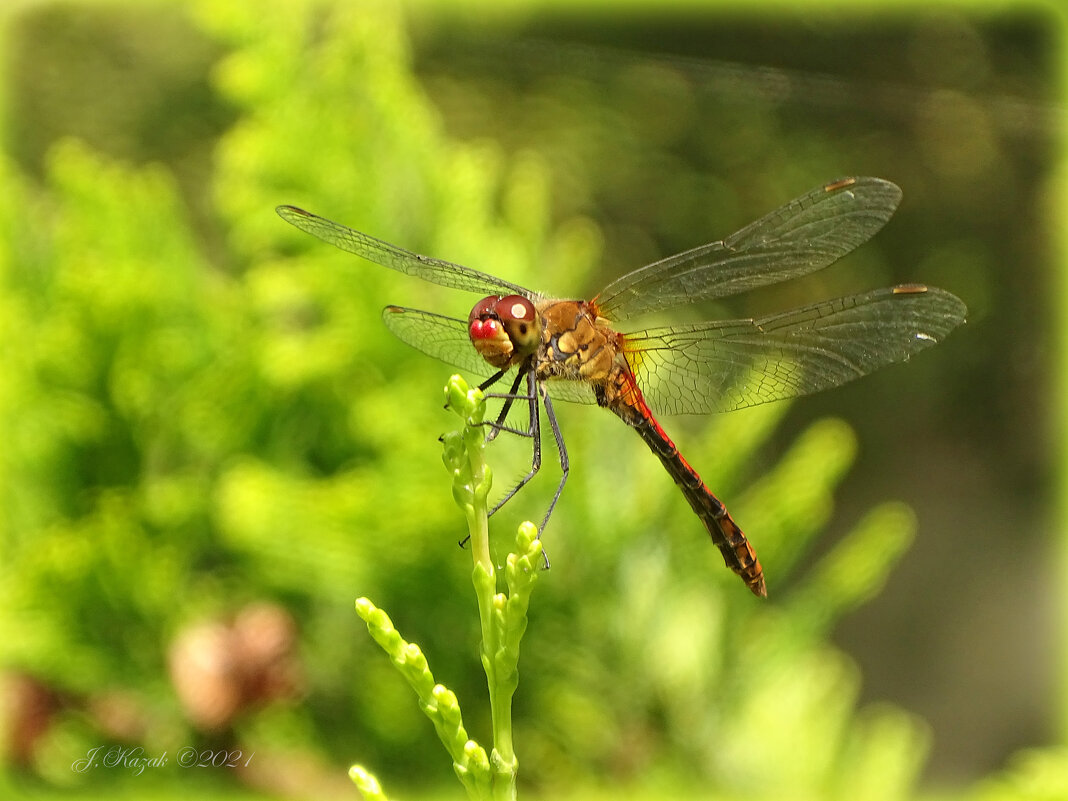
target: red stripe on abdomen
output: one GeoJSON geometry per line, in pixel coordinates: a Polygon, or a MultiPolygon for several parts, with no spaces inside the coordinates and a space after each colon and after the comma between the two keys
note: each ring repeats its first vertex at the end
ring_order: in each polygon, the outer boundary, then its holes
{"type": "Polygon", "coordinates": [[[762,597],[766,596],[766,588],[762,568],[754,549],[722,503],[707,487],[698,474],[682,456],[673,442],[655,418],[633,380],[627,380],[625,390],[608,407],[636,431],[660,460],[710,534],[715,545],[719,548],[727,566],[739,575],[753,593],[762,597]]]}

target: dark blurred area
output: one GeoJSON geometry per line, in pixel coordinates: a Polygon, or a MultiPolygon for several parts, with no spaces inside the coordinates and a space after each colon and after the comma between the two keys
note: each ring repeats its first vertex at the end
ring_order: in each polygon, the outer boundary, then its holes
{"type": "MultiPolygon", "coordinates": [[[[597,275],[576,278],[550,262],[538,289],[561,295],[590,295],[614,277],[665,256],[726,236],[778,204],[842,175],[876,175],[901,185],[905,199],[886,229],[846,262],[793,284],[764,290],[701,313],[743,317],[894,283],[920,281],[951,290],[969,306],[968,323],[932,352],[840,389],[795,403],[769,449],[773,454],[819,417],[843,417],[858,433],[861,456],[842,486],[829,544],[877,501],[899,498],[917,510],[920,535],[879,596],[840,623],[833,638],[862,669],[864,700],[889,701],[928,720],[933,736],[927,779],[931,784],[964,783],[1003,766],[1012,752],[1052,741],[1062,725],[1050,700],[1062,691],[1059,549],[1053,479],[1062,412],[1055,404],[1054,339],[1060,304],[1054,236],[1062,218],[1052,172],[1064,134],[1059,79],[1064,24],[1040,8],[821,11],[659,10],[650,5],[621,11],[537,9],[479,14],[414,5],[407,17],[415,73],[453,140],[494,142],[509,157],[535,152],[550,167],[553,222],[589,218],[602,231],[604,256],[597,275]]],[[[5,45],[5,148],[27,175],[40,177],[47,152],[62,138],[77,137],[109,156],[136,163],[162,162],[172,171],[200,242],[214,268],[232,271],[208,179],[217,140],[238,116],[211,88],[212,68],[225,52],[170,6],[49,4],[27,8],[9,23],[5,45]]],[[[61,700],[27,679],[26,708],[51,709],[61,700]]],[[[354,456],[328,450],[316,465],[325,475],[354,456]]]]}

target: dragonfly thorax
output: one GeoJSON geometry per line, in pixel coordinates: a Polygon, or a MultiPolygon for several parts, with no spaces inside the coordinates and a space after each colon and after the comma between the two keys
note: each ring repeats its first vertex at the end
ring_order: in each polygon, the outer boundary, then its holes
{"type": "Polygon", "coordinates": [[[621,339],[604,318],[598,317],[591,305],[584,301],[554,300],[543,303],[539,308],[544,329],[543,346],[537,359],[536,371],[539,378],[589,382],[595,386],[603,384],[619,366],[625,366],[625,359],[621,351],[621,339]]]}
{"type": "Polygon", "coordinates": [[[476,303],[469,316],[468,330],[471,341],[478,353],[492,366],[501,369],[516,365],[534,353],[541,340],[541,325],[539,316],[533,304],[529,299],[519,295],[489,296],[476,303]]]}

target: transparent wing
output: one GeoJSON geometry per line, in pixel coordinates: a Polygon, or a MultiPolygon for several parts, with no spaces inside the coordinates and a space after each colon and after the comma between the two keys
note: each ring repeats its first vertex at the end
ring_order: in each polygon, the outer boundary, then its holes
{"type": "Polygon", "coordinates": [[[609,319],[622,320],[638,314],[677,307],[681,305],[722,297],[801,276],[826,267],[870,238],[888,221],[901,199],[901,190],[894,184],[876,177],[846,178],[821,186],[790,202],[725,239],[672,256],[629,273],[608,285],[595,301],[600,312],[609,319]]]}
{"type": "Polygon", "coordinates": [[[467,321],[420,310],[396,306],[387,306],[383,311],[383,320],[387,328],[402,341],[425,354],[472,374],[487,377],[496,372],[476,351],[470,341],[467,321]]]}
{"type": "Polygon", "coordinates": [[[966,307],[954,294],[915,283],[827,301],[759,319],[713,322],[636,332],[625,336],[625,350],[652,411],[662,414],[721,412],[812,393],[845,383],[936,344],[965,319],[966,307]]]}
{"type": "Polygon", "coordinates": [[[593,391],[593,386],[587,382],[567,380],[549,379],[546,383],[548,392],[553,400],[564,400],[569,402],[587,404],[596,404],[596,398],[593,391]]]}
{"type": "Polygon", "coordinates": [[[391,269],[451,288],[475,292],[485,295],[518,294],[533,298],[537,295],[524,288],[493,276],[453,263],[416,254],[293,206],[283,205],[275,209],[282,219],[303,231],[339,248],[391,269]]]}

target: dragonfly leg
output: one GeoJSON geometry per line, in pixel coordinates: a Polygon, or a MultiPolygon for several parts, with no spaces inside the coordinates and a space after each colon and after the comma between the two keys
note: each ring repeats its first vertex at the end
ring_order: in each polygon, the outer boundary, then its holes
{"type": "MultiPolygon", "coordinates": [[[[533,371],[526,371],[528,394],[524,396],[520,395],[513,395],[514,398],[525,398],[528,402],[528,429],[524,432],[520,431],[516,432],[523,436],[529,436],[532,440],[532,464],[529,472],[497,502],[489,512],[490,517],[513,497],[537,474],[540,469],[542,460],[541,445],[540,415],[538,405],[538,389],[535,375],[533,371]]],[[[518,384],[512,388],[518,389],[518,384]]]]}
{"type": "MultiPolygon", "coordinates": [[[[543,400],[546,416],[552,430],[559,455],[561,470],[561,477],[556,490],[539,528],[539,535],[544,529],[561,495],[569,474],[569,458],[564,440],[558,424],[549,395],[545,393],[543,400]]],[[[546,568],[548,566],[546,557],[546,568]]]]}
{"type": "Polygon", "coordinates": [[[477,386],[480,391],[485,392],[486,389],[495,384],[507,373],[507,368],[499,370],[490,377],[477,386]]]}
{"type": "MultiPolygon", "coordinates": [[[[490,428],[490,432],[486,437],[486,443],[490,442],[502,431],[520,436],[532,436],[532,431],[529,422],[526,430],[505,425],[504,421],[509,413],[515,400],[520,399],[528,399],[529,395],[517,393],[522,379],[531,371],[521,368],[518,372],[508,393],[486,393],[485,398],[503,398],[504,403],[496,421],[482,423],[490,428]]],[[[479,390],[484,390],[498,380],[505,373],[502,371],[479,386],[479,390]]]]}
{"type": "MultiPolygon", "coordinates": [[[[568,454],[549,395],[542,392],[533,370],[521,370],[508,394],[498,396],[505,398],[505,406],[496,422],[492,424],[495,433],[487,441],[501,431],[532,437],[532,461],[530,471],[495,504],[488,514],[492,516],[522,489],[539,472],[542,462],[539,396],[544,404],[546,415],[553,433],[560,461],[561,477],[548,508],[538,528],[539,536],[544,529],[562,493],[568,477],[570,464],[568,454]],[[528,404],[528,429],[524,431],[503,425],[503,421],[510,410],[512,403],[518,399],[525,399],[528,404]],[[518,393],[519,384],[524,376],[527,380],[527,394],[518,393]]],[[[545,570],[551,565],[547,553],[543,548],[543,559],[545,570]]],[[[459,544],[465,545],[467,538],[459,544]]]]}
{"type": "MultiPolygon", "coordinates": [[[[518,492],[539,470],[542,462],[540,428],[540,414],[538,406],[539,395],[544,405],[546,416],[552,430],[560,460],[562,475],[552,499],[538,529],[539,539],[561,495],[569,474],[569,458],[564,440],[557,421],[550,397],[547,393],[541,392],[533,372],[528,377],[528,387],[530,391],[530,428],[533,446],[532,464],[530,472],[490,511],[491,515],[518,492]]],[[[550,568],[550,562],[547,550],[543,548],[543,565],[546,570],[550,568]]]]}

